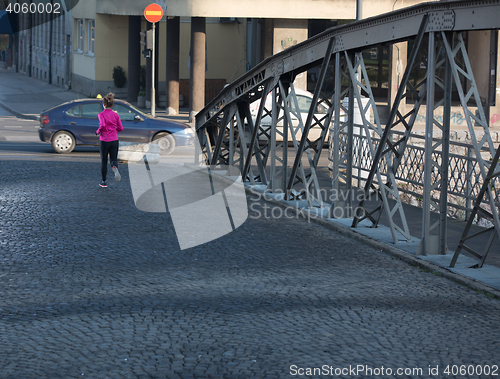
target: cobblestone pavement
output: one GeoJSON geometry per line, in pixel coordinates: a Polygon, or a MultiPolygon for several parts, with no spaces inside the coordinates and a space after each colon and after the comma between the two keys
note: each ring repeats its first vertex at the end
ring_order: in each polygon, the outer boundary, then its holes
{"type": "Polygon", "coordinates": [[[453,377],[444,373],[447,365],[490,365],[490,374],[482,377],[494,377],[494,365],[500,365],[500,301],[446,279],[407,264],[370,247],[302,219],[275,218],[280,212],[263,211],[266,203],[251,198],[250,217],[238,230],[215,241],[187,250],[180,251],[168,214],[143,213],[135,208],[129,184],[127,166],[121,165],[122,182],[111,182],[108,189],[99,188],[99,163],[84,161],[54,161],[32,162],[12,160],[0,162],[0,379],[113,378],[278,378],[311,377],[330,366],[327,377],[354,377],[353,365],[366,365],[376,370],[372,375],[359,371],[357,377],[429,377],[429,367],[440,366],[434,378],[453,377]],[[415,375],[398,373],[396,368],[414,370],[415,375]],[[382,375],[380,368],[391,369],[393,375],[382,375]],[[335,368],[345,371],[335,376],[335,368]]]}

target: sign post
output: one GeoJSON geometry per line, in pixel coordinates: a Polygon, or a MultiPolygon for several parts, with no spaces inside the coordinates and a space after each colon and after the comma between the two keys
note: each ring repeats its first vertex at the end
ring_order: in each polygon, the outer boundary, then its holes
{"type": "Polygon", "coordinates": [[[163,10],[161,6],[157,4],[150,4],[145,8],[144,13],[146,20],[153,24],[152,43],[152,52],[151,56],[152,62],[152,76],[151,99],[151,113],[154,118],[155,116],[155,31],[156,23],[162,19],[163,15],[163,10]]]}

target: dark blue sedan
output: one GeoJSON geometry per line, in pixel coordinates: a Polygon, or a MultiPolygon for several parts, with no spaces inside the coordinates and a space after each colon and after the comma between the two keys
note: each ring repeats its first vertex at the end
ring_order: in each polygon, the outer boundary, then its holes
{"type": "MultiPolygon", "coordinates": [[[[42,142],[50,142],[57,153],[70,153],[76,145],[99,145],[99,137],[95,133],[99,126],[98,119],[98,114],[103,111],[102,99],[84,99],[71,101],[57,106],[41,113],[39,135],[42,142]]],[[[187,125],[158,118],[154,118],[142,112],[125,101],[116,100],[112,109],[120,115],[124,130],[118,134],[120,141],[142,143],[159,143],[162,154],[170,154],[176,146],[191,146],[194,142],[195,132],[187,125]]]]}

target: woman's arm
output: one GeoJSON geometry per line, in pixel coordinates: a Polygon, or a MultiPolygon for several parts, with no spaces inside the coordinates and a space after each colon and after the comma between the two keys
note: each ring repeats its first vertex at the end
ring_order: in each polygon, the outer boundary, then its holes
{"type": "Polygon", "coordinates": [[[118,119],[116,121],[117,125],[117,129],[116,127],[117,132],[119,132],[123,131],[123,126],[120,118],[118,114],[116,114],[116,118],[118,119]]]}
{"type": "Polygon", "coordinates": [[[103,121],[101,114],[98,114],[99,127],[98,128],[96,132],[96,136],[97,135],[101,133],[101,129],[103,125],[104,122],[103,121]]]}

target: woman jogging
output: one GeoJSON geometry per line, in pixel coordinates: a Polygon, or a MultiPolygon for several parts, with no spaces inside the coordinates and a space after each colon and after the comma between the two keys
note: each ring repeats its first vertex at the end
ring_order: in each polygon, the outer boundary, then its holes
{"type": "Polygon", "coordinates": [[[114,99],[113,94],[109,93],[103,99],[103,105],[105,109],[98,115],[99,127],[95,134],[100,135],[100,145],[101,167],[102,180],[99,185],[105,188],[107,187],[106,177],[107,175],[107,166],[108,154],[109,154],[111,166],[114,173],[116,182],[121,180],[121,176],[118,170],[118,165],[117,158],[119,145],[117,132],[121,132],[123,128],[119,115],[111,109],[113,105],[114,99]]]}

